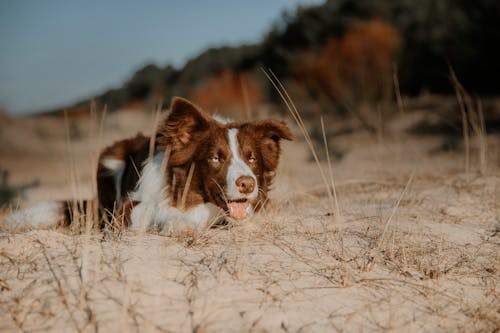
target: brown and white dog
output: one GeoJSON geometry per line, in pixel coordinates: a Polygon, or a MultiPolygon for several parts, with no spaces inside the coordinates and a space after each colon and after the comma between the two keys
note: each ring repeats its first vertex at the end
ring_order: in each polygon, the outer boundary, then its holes
{"type": "MultiPolygon", "coordinates": [[[[280,139],[293,140],[293,135],[285,123],[274,119],[245,122],[234,122],[212,117],[190,102],[181,98],[173,98],[168,116],[160,123],[154,140],[140,134],[133,138],[117,142],[103,151],[100,156],[97,174],[98,200],[102,227],[120,217],[125,221],[125,225],[134,230],[144,230],[155,228],[163,232],[203,228],[226,218],[241,221],[248,218],[266,203],[268,191],[274,177],[280,155],[280,139]]],[[[7,224],[13,227],[45,227],[58,223],[70,223],[71,216],[69,203],[43,203],[17,213],[7,219],[7,224]]]]}

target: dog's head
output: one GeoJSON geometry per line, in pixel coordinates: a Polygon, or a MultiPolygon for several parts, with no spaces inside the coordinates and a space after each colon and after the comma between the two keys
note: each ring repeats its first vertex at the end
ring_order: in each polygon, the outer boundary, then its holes
{"type": "Polygon", "coordinates": [[[292,140],[293,136],[285,122],[273,119],[245,122],[227,122],[214,119],[192,103],[182,98],[173,98],[170,112],[159,128],[158,141],[160,148],[165,149],[169,157],[167,168],[168,190],[173,204],[182,209],[186,209],[198,204],[210,202],[224,210],[228,216],[236,220],[243,220],[251,215],[265,203],[268,191],[278,165],[280,154],[280,143],[281,139],[292,140]]]}

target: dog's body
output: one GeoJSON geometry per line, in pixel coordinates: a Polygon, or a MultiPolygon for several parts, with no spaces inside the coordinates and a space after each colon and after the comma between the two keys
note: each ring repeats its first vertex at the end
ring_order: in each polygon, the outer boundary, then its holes
{"type": "MultiPolygon", "coordinates": [[[[100,155],[97,176],[99,212],[102,227],[120,220],[132,229],[141,230],[156,228],[163,232],[205,227],[226,217],[235,220],[245,220],[266,203],[268,191],[278,165],[281,139],[292,140],[293,136],[284,122],[273,120],[265,120],[240,123],[216,120],[185,99],[173,98],[169,115],[160,123],[156,136],[152,139],[139,134],[134,138],[120,141],[105,149],[100,155]]],[[[58,220],[70,224],[71,216],[68,205],[51,203],[20,212],[8,219],[10,225],[16,227],[20,224],[27,224],[33,227],[50,225],[49,221],[42,222],[44,215],[46,220],[58,220]],[[39,222],[29,222],[34,219],[39,222]]]]}

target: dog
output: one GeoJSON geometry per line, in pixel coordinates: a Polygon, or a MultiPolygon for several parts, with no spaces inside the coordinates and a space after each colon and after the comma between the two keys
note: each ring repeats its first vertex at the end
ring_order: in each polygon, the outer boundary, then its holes
{"type": "MultiPolygon", "coordinates": [[[[101,229],[122,220],[123,225],[133,230],[157,229],[162,233],[173,231],[204,228],[222,221],[245,221],[266,204],[269,190],[275,176],[281,152],[280,140],[293,140],[294,136],[284,121],[272,119],[243,122],[236,122],[209,115],[188,100],[175,96],[171,103],[170,111],[160,123],[153,138],[139,134],[133,138],[119,141],[104,149],[99,156],[97,175],[98,209],[101,229]]],[[[50,202],[17,212],[7,218],[7,224],[14,228],[22,227],[41,228],[51,226],[57,223],[67,225],[72,222],[74,206],[69,202],[50,202]]]]}

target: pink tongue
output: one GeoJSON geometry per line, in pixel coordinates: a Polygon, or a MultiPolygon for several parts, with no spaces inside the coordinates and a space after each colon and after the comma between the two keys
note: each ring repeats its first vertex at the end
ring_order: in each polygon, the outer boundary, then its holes
{"type": "Polygon", "coordinates": [[[248,217],[247,209],[248,205],[248,202],[231,202],[227,204],[229,209],[229,216],[236,220],[240,221],[248,217]]]}

